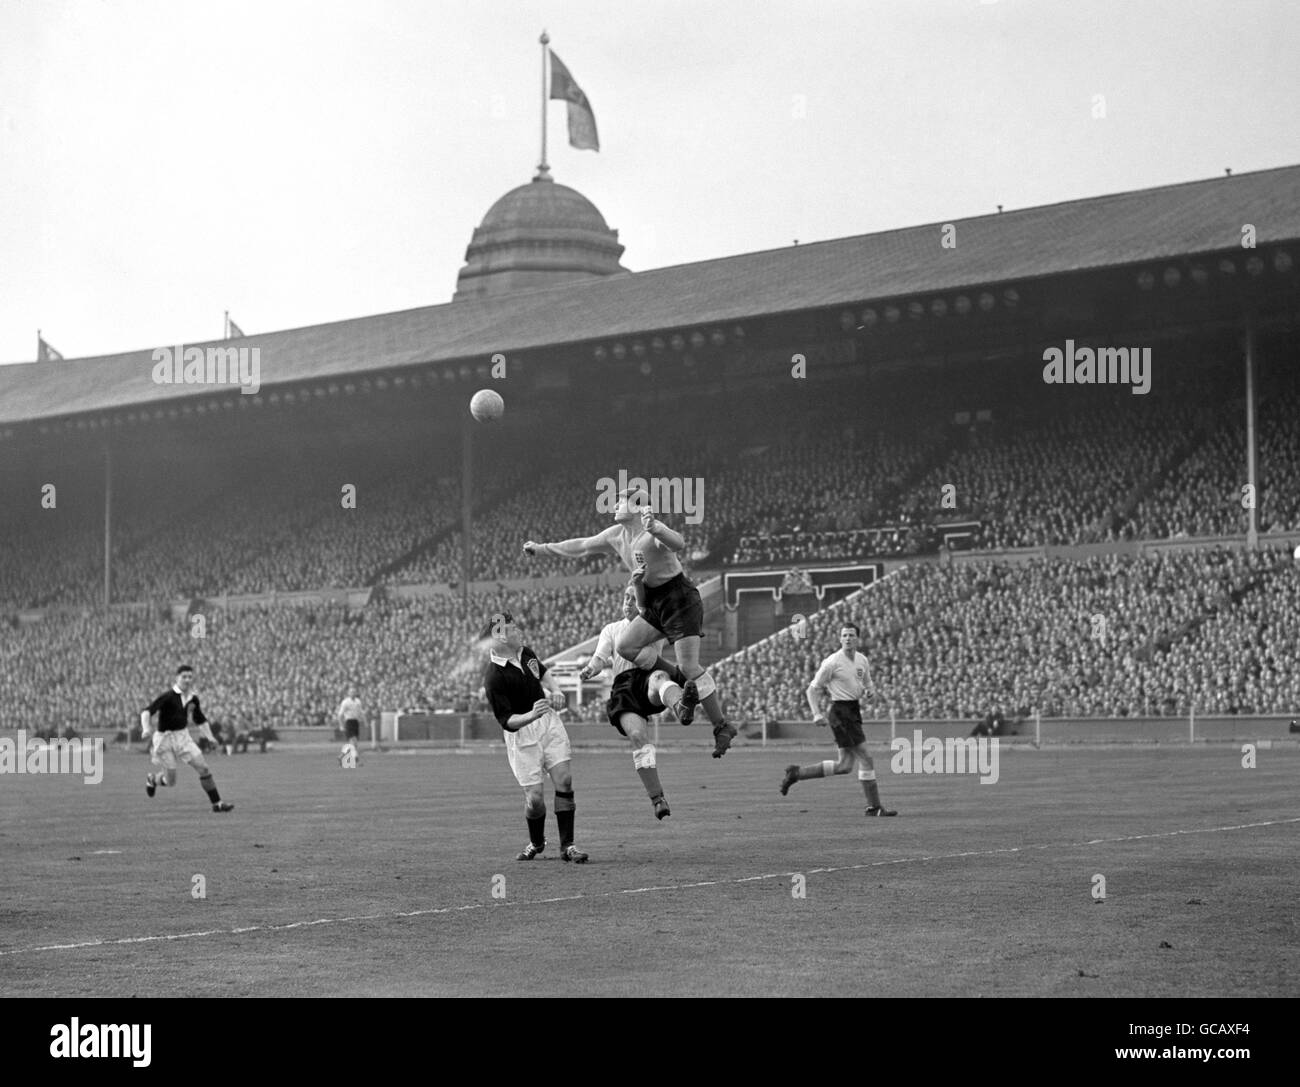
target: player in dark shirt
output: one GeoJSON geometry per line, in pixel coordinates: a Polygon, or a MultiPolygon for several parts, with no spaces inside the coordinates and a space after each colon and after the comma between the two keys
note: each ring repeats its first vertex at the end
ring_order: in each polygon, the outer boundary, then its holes
{"type": "Polygon", "coordinates": [[[152,764],[162,772],[150,772],[146,779],[146,794],[153,798],[157,787],[175,786],[177,759],[188,763],[199,775],[199,781],[210,799],[213,812],[230,812],[234,803],[221,800],[211,772],[199,748],[188,732],[190,724],[198,725],[205,738],[215,742],[199,703],[198,697],[193,691],[193,669],[186,664],[178,667],[174,687],[155,698],[141,713],[142,739],[149,739],[152,730],[151,719],[155,713],[158,717],[158,729],[153,734],[151,749],[152,764]]]}
{"type": "Polygon", "coordinates": [[[526,819],[530,840],[516,859],[532,860],[545,849],[545,819],[544,778],[549,774],[554,785],[556,818],[560,832],[562,860],[585,864],[589,856],[574,845],[575,800],[570,769],[570,744],[558,711],[564,708],[565,697],[536,654],[522,642],[522,631],[509,613],[496,613],[485,625],[480,638],[489,642],[490,658],[484,670],[484,690],[490,706],[504,732],[508,761],[519,785],[524,789],[526,819]]]}

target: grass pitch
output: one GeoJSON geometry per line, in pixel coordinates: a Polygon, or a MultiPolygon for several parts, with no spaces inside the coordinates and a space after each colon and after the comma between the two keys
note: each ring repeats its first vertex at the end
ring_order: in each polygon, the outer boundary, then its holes
{"type": "Polygon", "coordinates": [[[585,867],[561,863],[553,813],[548,815],[548,851],[531,864],[513,860],[526,839],[520,794],[501,750],[468,754],[364,752],[361,768],[341,770],[335,747],[211,759],[222,795],[238,805],[231,815],[212,814],[192,770],[180,767],[177,788],[144,796],[145,756],[109,750],[103,783],[91,787],[75,777],[0,777],[0,989],[4,996],[771,995],[814,996],[1294,996],[1300,960],[1300,917],[1293,908],[1300,852],[1300,751],[1259,750],[1257,768],[1243,770],[1240,747],[1123,750],[1003,749],[1000,780],[890,774],[887,749],[874,745],[884,798],[901,816],[868,820],[855,776],[799,783],[784,800],[776,790],[784,764],[828,758],[829,751],[740,748],[715,761],[702,749],[661,749],[659,763],[673,815],[657,824],[626,751],[577,751],[574,762],[579,844],[592,855],[585,867]]]}

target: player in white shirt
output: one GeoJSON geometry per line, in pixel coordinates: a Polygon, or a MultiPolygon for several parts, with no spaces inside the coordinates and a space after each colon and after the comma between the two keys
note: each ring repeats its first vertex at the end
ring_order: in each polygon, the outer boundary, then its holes
{"type": "MultiPolygon", "coordinates": [[[[584,681],[592,678],[608,667],[612,668],[614,680],[606,707],[608,720],[632,744],[634,765],[650,798],[656,818],[661,820],[671,814],[657,771],[655,747],[647,739],[646,728],[649,718],[667,709],[675,714],[682,697],[682,689],[662,670],[647,672],[619,655],[615,648],[624,631],[640,614],[636,589],[629,585],[623,596],[623,618],[602,628],[594,654],[578,675],[584,681]]],[[[662,642],[651,646],[657,654],[662,648],[662,642]]]]}
{"type": "Polygon", "coordinates": [[[684,689],[679,717],[684,725],[691,722],[696,704],[702,705],[712,724],[715,745],[712,756],[718,759],[728,750],[738,731],[724,719],[713,676],[699,663],[704,608],[697,588],[684,572],[677,554],[686,548],[683,537],[656,518],[645,489],[633,488],[620,493],[614,512],[614,524],[594,536],[549,543],[527,540],[522,547],[528,555],[547,554],[576,558],[609,552],[619,557],[630,573],[644,568],[645,603],[639,616],[626,627],[616,647],[619,655],[647,672],[662,670],[684,689]],[[673,645],[679,668],[664,660],[651,646],[665,638],[673,645]]]}
{"type": "Polygon", "coordinates": [[[336,714],[344,729],[346,742],[358,742],[361,721],[364,712],[362,704],[356,695],[354,688],[349,687],[346,697],[341,701],[336,714]]]}
{"type": "Polygon", "coordinates": [[[839,750],[837,759],[803,766],[791,765],[787,767],[779,790],[786,796],[789,788],[798,781],[849,773],[856,761],[858,768],[858,777],[868,801],[865,816],[895,816],[898,812],[882,808],[873,761],[866,747],[859,701],[871,684],[869,664],[866,657],[858,651],[860,633],[857,624],[846,622],[840,628],[840,650],[824,659],[806,693],[815,723],[827,725],[827,717],[821,709],[820,698],[824,694],[830,697],[829,722],[839,750]]]}
{"type": "Polygon", "coordinates": [[[345,766],[350,762],[354,765],[359,765],[358,749],[360,725],[363,714],[363,707],[353,688],[349,687],[346,696],[341,702],[335,715],[343,726],[345,743],[340,756],[340,763],[345,766]]]}

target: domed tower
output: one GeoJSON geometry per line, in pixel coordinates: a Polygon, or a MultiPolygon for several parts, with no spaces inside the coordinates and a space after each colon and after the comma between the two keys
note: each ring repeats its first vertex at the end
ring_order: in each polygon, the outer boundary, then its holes
{"type": "Polygon", "coordinates": [[[618,263],[625,248],[617,241],[617,231],[609,228],[599,210],[576,190],[554,182],[544,166],[531,181],[508,192],[492,205],[470,241],[453,300],[507,294],[628,271],[618,263]]]}

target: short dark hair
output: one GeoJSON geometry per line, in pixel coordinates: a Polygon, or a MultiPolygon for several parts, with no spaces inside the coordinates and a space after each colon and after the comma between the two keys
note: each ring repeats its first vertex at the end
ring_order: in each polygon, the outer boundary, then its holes
{"type": "Polygon", "coordinates": [[[515,622],[512,614],[506,611],[495,613],[487,620],[482,629],[480,635],[481,640],[492,636],[494,626],[501,622],[515,622]]]}
{"type": "Polygon", "coordinates": [[[846,621],[840,624],[840,629],[841,631],[846,628],[851,628],[857,636],[861,636],[859,625],[852,621],[846,621]]]}
{"type": "Polygon", "coordinates": [[[193,669],[191,665],[187,664],[181,664],[176,671],[176,675],[187,672],[193,673],[193,669]]]}

